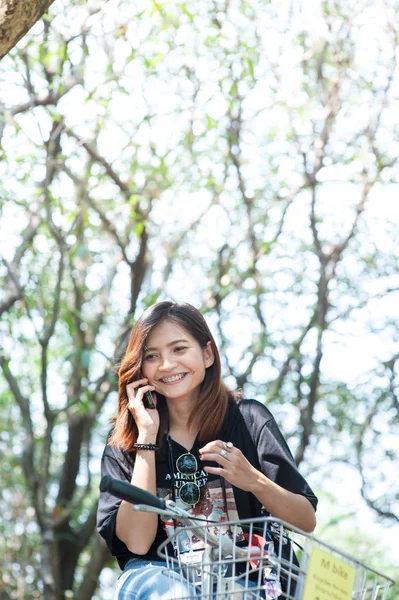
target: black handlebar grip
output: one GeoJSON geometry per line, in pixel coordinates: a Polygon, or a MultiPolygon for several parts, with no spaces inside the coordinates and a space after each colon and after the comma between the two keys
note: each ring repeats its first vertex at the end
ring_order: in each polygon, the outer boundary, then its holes
{"type": "Polygon", "coordinates": [[[149,492],[123,481],[113,478],[108,474],[101,479],[100,486],[100,491],[103,492],[107,491],[113,495],[132,504],[142,504],[165,510],[165,500],[156,496],[149,492]]]}

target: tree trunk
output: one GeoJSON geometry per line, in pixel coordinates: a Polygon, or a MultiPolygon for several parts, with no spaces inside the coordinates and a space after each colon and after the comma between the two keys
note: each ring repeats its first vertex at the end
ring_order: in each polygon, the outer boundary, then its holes
{"type": "Polygon", "coordinates": [[[42,541],[41,564],[43,587],[43,600],[61,600],[59,593],[59,586],[54,576],[54,572],[57,570],[55,566],[58,562],[54,552],[55,548],[54,539],[54,532],[52,528],[49,528],[42,530],[42,541]]]}
{"type": "Polygon", "coordinates": [[[98,536],[97,542],[93,547],[90,560],[88,564],[81,584],[75,595],[74,600],[90,600],[94,594],[97,588],[101,571],[107,562],[110,561],[111,557],[105,542],[98,536]]]}
{"type": "Polygon", "coordinates": [[[54,0],[0,0],[0,59],[4,57],[30,29],[36,22],[47,10],[54,0]]]}

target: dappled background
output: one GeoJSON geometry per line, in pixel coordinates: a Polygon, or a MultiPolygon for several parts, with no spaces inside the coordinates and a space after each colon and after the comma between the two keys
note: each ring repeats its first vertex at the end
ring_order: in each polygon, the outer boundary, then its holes
{"type": "Polygon", "coordinates": [[[231,1],[58,1],[1,63],[0,182],[1,201],[0,323],[2,379],[0,383],[0,512],[0,599],[32,598],[89,600],[110,598],[117,568],[94,530],[101,453],[116,406],[116,366],[124,350],[131,327],[142,310],[159,299],[185,300],[197,306],[204,314],[222,350],[226,382],[270,406],[301,468],[320,498],[317,534],[396,578],[394,548],[399,526],[398,442],[399,290],[399,153],[398,2],[393,0],[231,1]]]}

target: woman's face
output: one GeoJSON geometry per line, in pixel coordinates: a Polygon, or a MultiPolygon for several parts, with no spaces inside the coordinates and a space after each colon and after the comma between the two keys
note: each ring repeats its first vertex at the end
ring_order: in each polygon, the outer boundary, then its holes
{"type": "Polygon", "coordinates": [[[147,339],[143,357],[142,373],[156,389],[168,399],[195,401],[198,397],[200,386],[205,376],[205,370],[212,364],[214,359],[210,341],[205,349],[185,330],[172,322],[166,320],[155,326],[147,339]]]}

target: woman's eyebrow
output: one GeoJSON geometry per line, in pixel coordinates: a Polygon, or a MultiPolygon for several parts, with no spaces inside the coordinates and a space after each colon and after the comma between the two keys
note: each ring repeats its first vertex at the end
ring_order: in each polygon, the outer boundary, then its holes
{"type": "MultiPolygon", "coordinates": [[[[175,340],[167,344],[168,347],[175,345],[175,344],[185,342],[183,343],[188,343],[188,340],[184,339],[178,339],[180,340],[175,340]]],[[[147,347],[146,346],[145,351],[153,351],[158,349],[155,347],[147,347]]]]}

